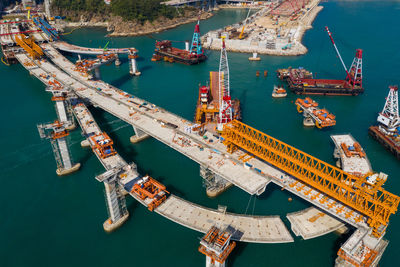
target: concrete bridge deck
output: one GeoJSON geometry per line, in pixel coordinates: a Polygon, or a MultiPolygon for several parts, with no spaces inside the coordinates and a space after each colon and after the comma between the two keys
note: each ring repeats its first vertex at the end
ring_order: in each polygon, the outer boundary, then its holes
{"type": "Polygon", "coordinates": [[[56,48],[62,51],[71,53],[91,55],[100,55],[104,53],[105,51],[116,54],[129,54],[129,48],[107,48],[106,50],[101,48],[90,48],[78,46],[62,41],[56,41],[52,43],[56,48]]]}
{"type": "Polygon", "coordinates": [[[291,229],[296,235],[300,235],[304,240],[309,239],[321,236],[329,233],[344,227],[343,223],[313,207],[288,214],[287,217],[291,224],[291,229]]]}
{"type": "Polygon", "coordinates": [[[356,227],[368,228],[365,219],[361,214],[338,202],[326,195],[310,187],[296,179],[256,158],[251,159],[248,163],[252,164],[254,168],[247,170],[239,159],[240,151],[233,154],[228,154],[224,145],[208,133],[208,138],[216,140],[212,143],[205,141],[199,134],[185,132],[186,128],[192,126],[192,123],[178,116],[120,90],[102,81],[91,81],[74,70],[74,65],[49,44],[41,44],[42,48],[52,61],[71,76],[65,83],[71,82],[73,80],[81,85],[73,85],[72,89],[82,98],[90,100],[93,104],[136,127],[197,162],[210,168],[211,170],[250,194],[260,194],[265,190],[265,186],[271,181],[289,191],[302,198],[339,219],[356,227]],[[177,134],[189,141],[190,145],[181,145],[172,141],[177,134]],[[162,122],[174,123],[178,127],[174,129],[165,127],[162,122]],[[202,151],[199,146],[204,148],[202,151]]]}
{"type": "MultiPolygon", "coordinates": [[[[236,230],[234,237],[235,240],[246,242],[261,243],[280,243],[293,242],[293,239],[279,216],[250,216],[238,214],[224,213],[197,205],[173,195],[170,195],[164,203],[155,209],[155,212],[170,220],[189,228],[200,232],[205,233],[215,224],[224,225],[229,225],[236,230]]],[[[131,168],[118,154],[102,159],[95,152],[95,154],[107,171],[117,167],[122,167],[127,175],[120,179],[119,182],[128,192],[134,183],[134,180],[140,177],[135,168],[131,168]]],[[[73,112],[85,136],[96,135],[102,132],[90,112],[84,104],[81,103],[73,106],[73,112]]],[[[42,62],[37,66],[33,61],[24,54],[20,54],[16,57],[25,67],[29,71],[46,85],[53,76],[43,69],[45,65],[47,70],[56,71],[56,69],[51,68],[48,62],[42,62]]],[[[143,205],[148,205],[133,193],[129,194],[143,205]]],[[[91,147],[95,146],[90,142],[91,147]]]]}

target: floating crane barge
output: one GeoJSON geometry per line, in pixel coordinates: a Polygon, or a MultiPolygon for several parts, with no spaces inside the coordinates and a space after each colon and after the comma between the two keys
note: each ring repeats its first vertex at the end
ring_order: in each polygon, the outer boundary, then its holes
{"type": "Polygon", "coordinates": [[[291,68],[287,69],[278,69],[277,72],[278,77],[282,80],[286,80],[291,91],[297,94],[307,94],[330,95],[352,95],[354,96],[363,93],[364,89],[362,85],[362,50],[357,48],[355,57],[349,71],[343,61],[330,32],[327,26],[325,31],[327,31],[338,56],[346,72],[346,77],[344,80],[324,79],[314,79],[312,72],[306,70],[302,68],[294,69],[291,68]]]}
{"type": "MultiPolygon", "coordinates": [[[[218,120],[219,112],[219,101],[220,103],[219,94],[219,72],[211,71],[210,74],[210,86],[199,86],[199,94],[196,111],[195,118],[195,122],[199,124],[203,124],[204,123],[216,125],[218,120]]],[[[241,120],[240,100],[234,99],[232,102],[232,110],[234,119],[241,120]]]]}
{"type": "Polygon", "coordinates": [[[189,44],[190,43],[186,42],[186,50],[176,48],[172,46],[172,42],[170,40],[156,41],[155,49],[152,61],[157,61],[163,59],[170,62],[177,62],[189,65],[197,64],[202,62],[206,60],[207,56],[204,54],[204,50],[201,43],[200,37],[200,33],[199,20],[195,27],[192,43],[189,50],[189,44]]]}
{"type": "Polygon", "coordinates": [[[398,86],[390,86],[389,92],[384,108],[381,113],[380,112],[377,119],[378,125],[371,126],[369,129],[369,134],[383,145],[390,151],[400,160],[400,121],[398,99],[398,86]]]}

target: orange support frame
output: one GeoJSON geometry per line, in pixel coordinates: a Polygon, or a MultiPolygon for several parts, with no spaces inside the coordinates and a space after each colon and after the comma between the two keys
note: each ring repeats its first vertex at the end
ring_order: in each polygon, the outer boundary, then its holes
{"type": "Polygon", "coordinates": [[[241,148],[249,152],[302,181],[308,185],[318,190],[364,215],[368,218],[368,223],[373,229],[373,234],[377,237],[381,236],[385,231],[388,224],[390,215],[395,213],[399,204],[399,197],[384,190],[379,182],[375,185],[369,185],[365,184],[365,177],[361,178],[345,172],[337,168],[278,140],[263,133],[241,122],[234,120],[224,126],[222,136],[229,153],[234,152],[237,148],[241,148]]]}

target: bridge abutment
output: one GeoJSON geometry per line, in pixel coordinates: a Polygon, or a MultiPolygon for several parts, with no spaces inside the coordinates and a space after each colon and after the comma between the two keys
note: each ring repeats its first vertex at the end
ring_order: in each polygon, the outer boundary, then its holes
{"type": "Polygon", "coordinates": [[[231,183],[209,169],[208,166],[200,165],[200,176],[204,179],[203,182],[206,188],[206,193],[208,197],[215,197],[222,193],[226,190],[231,186],[232,186],[232,183],[231,183]]]}

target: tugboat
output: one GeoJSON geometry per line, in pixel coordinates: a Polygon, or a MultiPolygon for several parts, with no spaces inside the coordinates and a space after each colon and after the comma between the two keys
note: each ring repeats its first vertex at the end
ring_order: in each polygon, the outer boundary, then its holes
{"type": "Polygon", "coordinates": [[[260,61],[261,59],[262,58],[258,57],[256,52],[254,52],[251,58],[250,56],[248,59],[250,61],[260,61]]]}
{"type": "Polygon", "coordinates": [[[282,98],[287,96],[287,92],[286,91],[281,84],[278,88],[278,86],[274,85],[274,88],[272,93],[272,97],[275,98],[282,98]]]}

